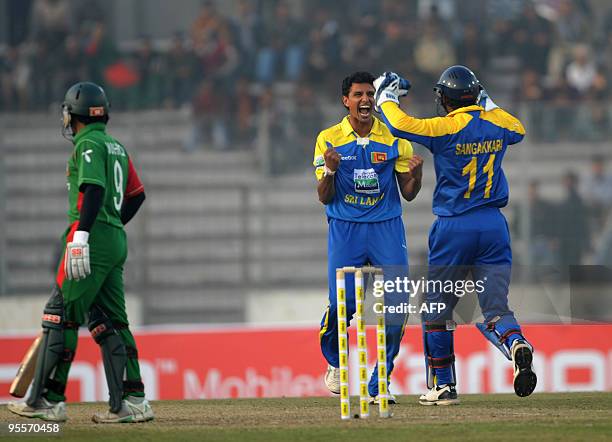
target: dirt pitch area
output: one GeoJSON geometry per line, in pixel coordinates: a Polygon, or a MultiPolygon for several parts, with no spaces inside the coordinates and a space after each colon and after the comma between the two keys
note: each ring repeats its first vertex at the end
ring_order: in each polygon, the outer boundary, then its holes
{"type": "MultiPolygon", "coordinates": [[[[377,409],[372,409],[372,418],[341,421],[339,417],[339,399],[330,397],[301,399],[295,398],[185,401],[157,401],[153,403],[156,419],[150,423],[105,425],[93,424],[90,419],[93,413],[104,408],[104,404],[68,404],[69,421],[62,425],[60,435],[50,437],[41,435],[7,434],[7,423],[33,423],[42,421],[20,418],[10,413],[5,406],[0,406],[0,439],[20,441],[66,440],[75,441],[286,441],[354,441],[413,440],[493,440],[581,441],[612,440],[612,393],[571,393],[566,394],[535,394],[528,398],[519,398],[513,395],[461,395],[462,405],[449,407],[423,407],[417,403],[414,396],[401,396],[399,405],[393,406],[393,418],[385,420],[376,417],[377,409]]],[[[355,398],[352,411],[356,412],[358,403],[355,398]]]]}

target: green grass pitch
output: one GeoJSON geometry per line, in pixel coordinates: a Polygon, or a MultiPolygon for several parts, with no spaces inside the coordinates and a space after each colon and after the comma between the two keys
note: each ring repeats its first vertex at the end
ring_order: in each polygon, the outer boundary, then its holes
{"type": "MultiPolygon", "coordinates": [[[[527,440],[548,441],[612,440],[612,393],[566,393],[560,394],[535,394],[528,398],[521,398],[508,394],[474,395],[461,395],[462,405],[445,407],[425,407],[418,404],[415,396],[400,396],[398,405],[392,406],[393,418],[379,420],[376,407],[372,407],[370,418],[341,421],[339,417],[339,399],[330,397],[314,398],[247,399],[187,401],[153,401],[156,420],[147,423],[102,425],[91,423],[91,414],[104,408],[105,404],[68,404],[69,421],[63,424],[60,436],[26,435],[8,435],[7,423],[31,423],[43,421],[21,418],[10,413],[4,405],[0,407],[0,439],[20,441],[62,440],[99,442],[104,441],[323,441],[414,441],[438,440],[447,441],[464,440],[523,441],[527,440]]],[[[357,398],[353,398],[352,414],[358,410],[357,398]]]]}

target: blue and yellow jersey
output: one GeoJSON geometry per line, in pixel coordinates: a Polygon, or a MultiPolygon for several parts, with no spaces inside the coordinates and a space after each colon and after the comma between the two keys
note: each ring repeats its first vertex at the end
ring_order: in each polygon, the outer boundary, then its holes
{"type": "Polygon", "coordinates": [[[456,110],[443,117],[420,119],[406,115],[396,103],[387,102],[382,104],[382,115],[393,135],[421,144],[432,152],[437,181],[433,201],[433,213],[439,216],[454,216],[478,207],[504,207],[508,200],[508,185],[502,167],[502,161],[508,145],[516,144],[522,140],[525,134],[524,127],[518,119],[498,107],[489,111],[477,105],[468,106],[456,110]]]}
{"type": "Polygon", "coordinates": [[[412,146],[408,141],[399,139],[393,136],[390,131],[379,119],[375,118],[370,134],[365,138],[360,138],[353,129],[347,116],[340,123],[322,131],[317,138],[314,155],[315,174],[319,180],[324,176],[324,152],[328,149],[335,149],[341,156],[340,164],[335,176],[335,197],[326,207],[327,217],[354,222],[378,222],[401,216],[402,210],[395,172],[404,173],[409,171],[408,160],[413,155],[412,146]]]}

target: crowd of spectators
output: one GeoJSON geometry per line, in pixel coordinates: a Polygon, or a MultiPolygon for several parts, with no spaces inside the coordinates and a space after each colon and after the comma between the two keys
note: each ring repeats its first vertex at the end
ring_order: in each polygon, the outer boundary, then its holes
{"type": "Polygon", "coordinates": [[[612,174],[606,170],[606,159],[600,155],[596,155],[591,158],[590,172],[583,177],[571,170],[567,170],[562,176],[559,185],[564,191],[560,200],[550,200],[543,196],[540,190],[541,183],[537,180],[533,180],[529,183],[527,204],[517,206],[513,224],[514,238],[523,240],[527,247],[528,258],[524,261],[533,265],[556,267],[588,263],[609,266],[612,262],[612,174]]]}
{"type": "MultiPolygon", "coordinates": [[[[46,0],[17,0],[8,2],[10,37],[0,49],[0,112],[56,111],[64,91],[72,84],[87,78],[106,87],[114,110],[186,109],[193,120],[193,131],[185,138],[184,149],[249,149],[262,142],[274,151],[268,169],[274,174],[304,167],[312,157],[312,145],[317,132],[331,122],[324,111],[334,107],[340,115],[340,85],[343,77],[356,70],[382,71],[395,70],[407,76],[414,84],[407,101],[417,114],[431,116],[434,110],[432,87],[443,69],[458,62],[473,69],[496,101],[523,118],[531,141],[604,141],[611,133],[612,108],[608,91],[612,78],[612,5],[602,0],[470,0],[468,9],[461,0],[259,0],[201,1],[197,15],[167,39],[142,36],[134,41],[124,41],[114,32],[104,1],[46,0]]],[[[566,197],[560,204],[544,200],[539,194],[537,181],[530,185],[530,227],[526,233],[533,262],[544,263],[582,262],[587,254],[603,262],[612,262],[612,223],[606,221],[612,205],[612,179],[604,173],[603,159],[593,159],[593,172],[587,184],[588,192],[580,192],[578,175],[567,173],[563,181],[566,197]],[[585,250],[591,232],[606,239],[585,250]],[[552,218],[558,230],[547,229],[552,218]]]]}
{"type": "MultiPolygon", "coordinates": [[[[609,132],[610,109],[608,91],[612,69],[612,8],[595,10],[588,0],[473,0],[468,10],[460,0],[403,0],[273,1],[236,0],[231,3],[231,13],[222,14],[215,1],[203,0],[198,15],[168,41],[144,37],[127,45],[110,34],[103,7],[97,2],[72,2],[68,0],[35,0],[19,2],[29,15],[25,28],[0,54],[0,111],[46,110],[56,105],[68,85],[85,77],[107,86],[114,108],[132,110],[190,107],[201,130],[190,145],[200,138],[213,139],[213,145],[224,149],[253,137],[256,110],[277,99],[279,83],[300,88],[309,83],[328,100],[336,102],[342,77],[355,70],[382,71],[392,69],[407,75],[414,84],[410,99],[417,105],[432,103],[431,86],[444,68],[457,62],[467,65],[516,112],[523,111],[533,138],[549,142],[561,139],[602,140],[609,132]]],[[[291,123],[280,119],[276,134],[286,140],[291,134],[291,123]]],[[[302,92],[288,92],[294,106],[301,106],[302,92]]]]}

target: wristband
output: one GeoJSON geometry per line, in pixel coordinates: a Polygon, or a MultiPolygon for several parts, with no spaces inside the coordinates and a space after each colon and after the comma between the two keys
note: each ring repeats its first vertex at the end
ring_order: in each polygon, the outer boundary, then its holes
{"type": "Polygon", "coordinates": [[[324,166],[324,177],[329,176],[334,176],[336,172],[335,170],[333,171],[330,169],[325,165],[324,166]]]}
{"type": "Polygon", "coordinates": [[[72,242],[80,244],[87,244],[88,242],[89,232],[85,231],[75,231],[72,242]]]}

